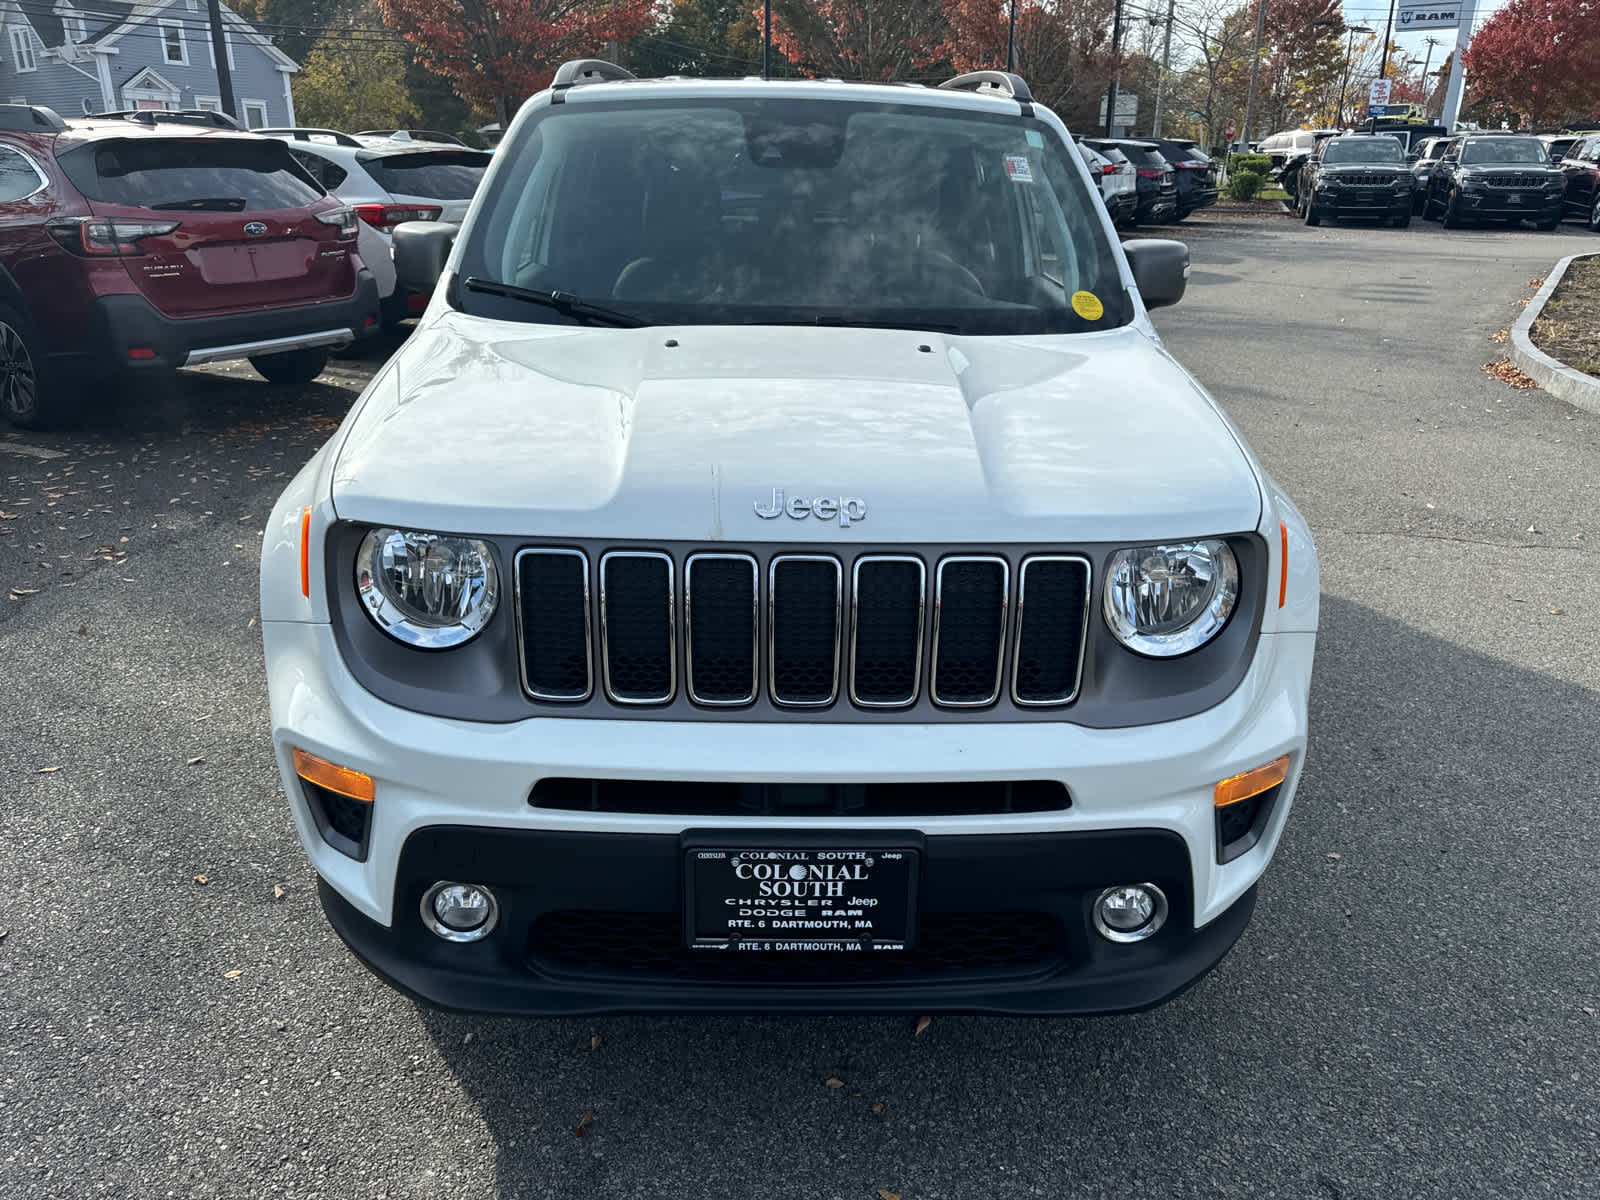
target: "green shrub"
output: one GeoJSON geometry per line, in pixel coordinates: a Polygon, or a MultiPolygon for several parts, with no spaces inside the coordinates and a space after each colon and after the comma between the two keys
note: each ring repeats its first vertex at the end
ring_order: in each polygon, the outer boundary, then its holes
{"type": "Polygon", "coordinates": [[[1247,201],[1255,199],[1262,190],[1266,181],[1265,174],[1254,171],[1239,171],[1230,175],[1225,189],[1227,197],[1234,200],[1247,201]]]}
{"type": "Polygon", "coordinates": [[[1228,169],[1229,173],[1252,171],[1260,173],[1264,176],[1270,173],[1271,167],[1271,159],[1267,154],[1239,153],[1230,157],[1228,161],[1228,169]]]}

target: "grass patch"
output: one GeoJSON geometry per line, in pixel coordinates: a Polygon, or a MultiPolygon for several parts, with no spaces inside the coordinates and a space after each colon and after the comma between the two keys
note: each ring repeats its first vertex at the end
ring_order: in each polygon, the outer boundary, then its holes
{"type": "Polygon", "coordinates": [[[1600,256],[1572,262],[1533,326],[1531,339],[1544,352],[1577,370],[1600,377],[1600,256]]]}

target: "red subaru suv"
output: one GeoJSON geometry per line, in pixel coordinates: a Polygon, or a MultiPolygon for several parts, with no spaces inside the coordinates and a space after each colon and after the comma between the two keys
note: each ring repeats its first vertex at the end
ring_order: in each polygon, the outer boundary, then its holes
{"type": "Polygon", "coordinates": [[[0,412],[15,425],[38,428],[68,417],[84,385],[117,372],[150,373],[215,361],[246,359],[271,382],[308,382],[324,368],[330,350],[377,331],[379,303],[375,281],[356,251],[357,218],[295,165],[284,142],[235,131],[104,117],[67,122],[45,107],[0,104],[0,412]]]}

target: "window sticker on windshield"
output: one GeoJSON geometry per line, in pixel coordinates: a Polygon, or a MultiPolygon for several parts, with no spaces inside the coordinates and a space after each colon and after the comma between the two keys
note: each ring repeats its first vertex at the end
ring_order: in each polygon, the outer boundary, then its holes
{"type": "Polygon", "coordinates": [[[1008,177],[1014,182],[1025,183],[1033,183],[1033,177],[1029,160],[1025,155],[1013,154],[1004,155],[1005,166],[1008,177]]]}
{"type": "Polygon", "coordinates": [[[1104,306],[1096,295],[1090,292],[1081,290],[1074,293],[1071,298],[1071,305],[1075,313],[1084,319],[1092,321],[1100,319],[1104,313],[1104,306]]]}
{"type": "Polygon", "coordinates": [[[1041,132],[1033,129],[1025,130],[1025,139],[1030,146],[1037,148],[1043,148],[1044,142],[1043,136],[1041,132]]]}

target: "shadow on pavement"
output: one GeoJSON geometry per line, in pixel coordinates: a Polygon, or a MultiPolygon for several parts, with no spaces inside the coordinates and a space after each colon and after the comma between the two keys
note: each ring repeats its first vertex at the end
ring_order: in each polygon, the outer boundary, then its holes
{"type": "Polygon", "coordinates": [[[1600,838],[1593,818],[1600,767],[1600,708],[1595,693],[1473,653],[1339,597],[1324,597],[1309,764],[1285,841],[1266,879],[1253,927],[1213,976],[1168,1006],[1143,1015],[1082,1021],[939,1017],[918,1037],[912,1012],[901,1018],[611,1018],[534,1021],[465,1018],[421,1010],[423,1025],[489,1127],[498,1159],[498,1195],[873,1197],[879,1188],[910,1197],[1273,1195],[1301,1197],[1527,1195],[1593,1177],[1593,1082],[1600,1070],[1595,1004],[1600,952],[1592,932],[1600,838]]]}

